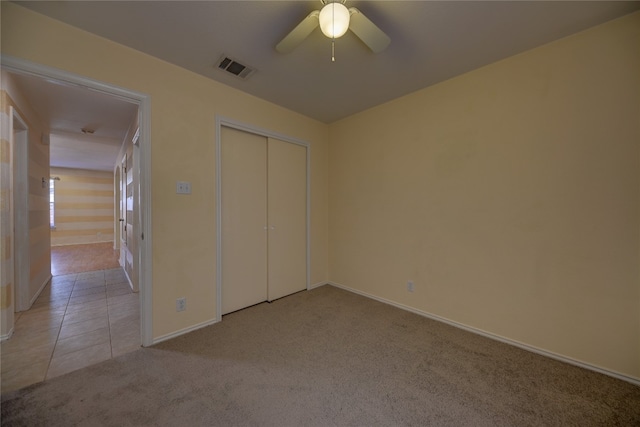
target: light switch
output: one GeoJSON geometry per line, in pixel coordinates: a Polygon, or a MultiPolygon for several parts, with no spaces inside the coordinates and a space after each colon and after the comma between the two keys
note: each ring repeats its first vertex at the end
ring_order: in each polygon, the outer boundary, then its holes
{"type": "Polygon", "coordinates": [[[191,186],[190,182],[181,181],[177,181],[176,192],[178,194],[191,194],[191,186]]]}

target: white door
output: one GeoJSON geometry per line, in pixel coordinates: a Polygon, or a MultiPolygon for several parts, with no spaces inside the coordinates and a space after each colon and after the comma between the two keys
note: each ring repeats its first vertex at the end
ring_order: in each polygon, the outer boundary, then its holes
{"type": "Polygon", "coordinates": [[[268,297],[269,301],[306,289],[306,250],[307,246],[306,237],[306,193],[307,189],[306,176],[306,147],[270,138],[268,138],[268,220],[269,224],[268,245],[268,297]]]}
{"type": "Polygon", "coordinates": [[[124,268],[126,264],[127,254],[127,235],[126,231],[127,217],[126,201],[127,187],[126,181],[127,173],[126,169],[127,167],[127,155],[125,154],[122,161],[120,169],[120,184],[119,182],[120,189],[119,193],[120,197],[119,202],[119,221],[120,233],[119,231],[120,239],[120,265],[124,268]]]}
{"type": "Polygon", "coordinates": [[[221,154],[223,161],[221,168],[222,200],[221,204],[222,220],[222,313],[225,314],[267,300],[267,222],[266,214],[267,192],[266,173],[267,164],[266,141],[263,137],[229,128],[223,127],[221,134],[221,154]]]}
{"type": "Polygon", "coordinates": [[[270,301],[307,288],[306,241],[307,232],[306,211],[307,196],[306,147],[222,126],[221,133],[221,192],[222,286],[222,315],[264,301],[270,301]]]}

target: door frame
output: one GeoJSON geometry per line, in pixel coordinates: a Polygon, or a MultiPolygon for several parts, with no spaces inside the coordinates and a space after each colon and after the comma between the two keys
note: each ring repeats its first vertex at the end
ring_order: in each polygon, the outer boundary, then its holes
{"type": "Polygon", "coordinates": [[[310,223],[311,202],[310,182],[311,176],[310,172],[311,146],[308,142],[272,131],[234,120],[220,115],[215,115],[215,158],[216,202],[216,321],[222,321],[222,207],[222,195],[221,170],[222,166],[221,149],[221,127],[226,127],[254,134],[262,137],[278,139],[290,143],[302,146],[306,148],[306,289],[309,290],[310,286],[310,223]]]}
{"type": "MultiPolygon", "coordinates": [[[[113,249],[119,253],[120,239],[120,229],[119,225],[120,205],[114,203],[114,242],[113,249]]],[[[116,166],[114,169],[114,200],[120,200],[120,165],[116,164],[116,166]]]]}
{"type": "Polygon", "coordinates": [[[153,345],[153,338],[152,321],[153,317],[152,294],[152,251],[151,194],[151,99],[149,95],[55,68],[39,64],[19,58],[1,54],[0,59],[3,68],[14,73],[28,75],[55,81],[63,85],[79,87],[106,94],[137,105],[140,131],[139,143],[137,147],[139,159],[139,177],[140,217],[143,221],[140,225],[140,233],[135,234],[138,241],[138,255],[140,262],[138,272],[138,276],[140,287],[140,325],[141,345],[146,346],[153,345]]]}
{"type": "MultiPolygon", "coordinates": [[[[12,154],[11,158],[12,170],[10,185],[12,189],[13,198],[10,216],[11,227],[14,233],[13,244],[13,262],[14,290],[13,294],[14,300],[13,312],[20,312],[28,309],[30,305],[29,296],[29,290],[30,282],[29,278],[30,264],[29,256],[28,189],[28,164],[29,142],[29,129],[28,125],[15,108],[10,106],[10,133],[12,154]],[[15,126],[17,121],[20,127],[15,126]]],[[[50,183],[47,178],[47,186],[50,183]]]]}

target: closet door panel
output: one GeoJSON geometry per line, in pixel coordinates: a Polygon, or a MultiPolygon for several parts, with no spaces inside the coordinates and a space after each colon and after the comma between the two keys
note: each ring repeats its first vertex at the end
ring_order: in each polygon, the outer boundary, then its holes
{"type": "Polygon", "coordinates": [[[306,289],[307,285],[307,248],[306,217],[307,196],[306,147],[270,138],[268,138],[268,215],[269,232],[268,241],[268,301],[273,300],[306,289]]]}
{"type": "Polygon", "coordinates": [[[266,228],[267,198],[267,138],[225,127],[221,128],[221,175],[222,201],[221,205],[222,217],[222,315],[267,300],[267,232],[266,228]]]}

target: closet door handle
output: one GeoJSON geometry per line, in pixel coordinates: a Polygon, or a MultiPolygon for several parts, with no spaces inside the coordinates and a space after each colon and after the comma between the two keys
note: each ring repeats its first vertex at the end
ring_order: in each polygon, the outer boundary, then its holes
{"type": "Polygon", "coordinates": [[[270,226],[270,230],[275,230],[276,227],[274,226],[270,226]]]}

